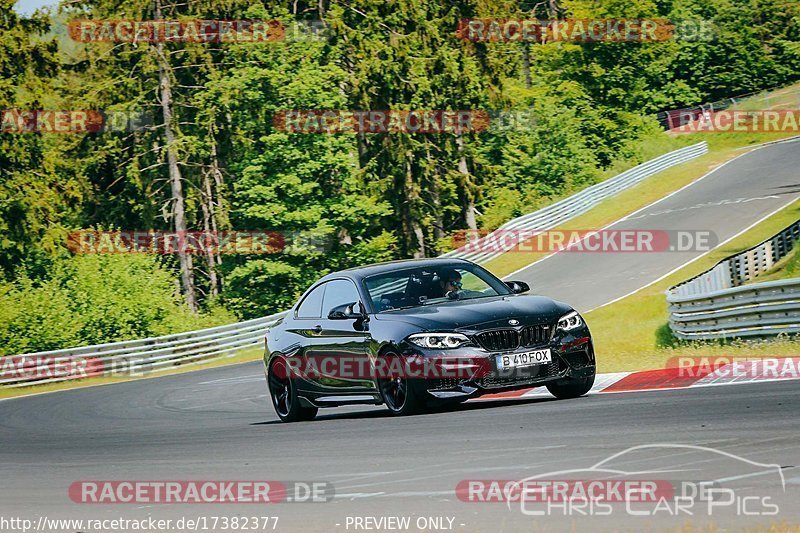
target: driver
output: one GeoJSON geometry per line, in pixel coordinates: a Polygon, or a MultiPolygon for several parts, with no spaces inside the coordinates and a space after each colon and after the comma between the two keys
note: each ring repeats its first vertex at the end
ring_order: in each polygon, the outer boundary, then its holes
{"type": "Polygon", "coordinates": [[[451,269],[445,269],[439,273],[438,289],[439,287],[441,293],[432,297],[442,297],[446,295],[450,292],[461,290],[462,286],[461,275],[457,270],[451,269]]]}

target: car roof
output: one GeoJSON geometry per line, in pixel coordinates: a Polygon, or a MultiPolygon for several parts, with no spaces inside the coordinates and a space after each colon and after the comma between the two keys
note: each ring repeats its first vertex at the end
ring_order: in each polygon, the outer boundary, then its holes
{"type": "Polygon", "coordinates": [[[404,269],[405,268],[438,268],[450,266],[456,267],[458,266],[472,263],[466,260],[457,258],[432,258],[430,259],[419,259],[401,260],[378,263],[352,268],[331,273],[319,280],[321,282],[330,279],[345,276],[354,279],[362,279],[377,274],[387,273],[404,269]]]}

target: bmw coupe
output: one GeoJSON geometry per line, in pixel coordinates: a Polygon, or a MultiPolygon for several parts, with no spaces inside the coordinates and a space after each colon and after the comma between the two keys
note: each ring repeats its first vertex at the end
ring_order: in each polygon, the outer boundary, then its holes
{"type": "Polygon", "coordinates": [[[319,408],[356,404],[386,405],[393,415],[413,414],[442,403],[463,401],[483,395],[544,385],[558,399],[578,397],[588,392],[594,383],[596,364],[591,335],[582,317],[568,305],[542,296],[523,294],[530,290],[526,282],[502,281],[478,264],[459,259],[433,259],[388,262],[332,273],[315,282],[280,321],[268,329],[263,365],[272,402],[281,421],[289,422],[314,419],[319,408]]]}

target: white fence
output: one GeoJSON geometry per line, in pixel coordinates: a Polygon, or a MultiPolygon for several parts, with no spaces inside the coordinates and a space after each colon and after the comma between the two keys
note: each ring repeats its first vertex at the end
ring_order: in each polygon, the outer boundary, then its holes
{"type": "Polygon", "coordinates": [[[559,224],[585,213],[601,202],[659,172],[676,165],[698,157],[708,152],[707,142],[701,142],[691,146],[679,149],[632,168],[614,177],[585,189],[578,193],[544,208],[509,221],[493,232],[480,239],[475,240],[455,250],[443,255],[443,257],[458,257],[481,263],[488,261],[502,254],[503,250],[498,250],[497,243],[506,240],[500,237],[506,232],[525,231],[527,236],[531,237],[539,232],[554,228],[559,224]]]}
{"type": "MultiPolygon", "coordinates": [[[[82,376],[73,372],[59,372],[56,367],[65,360],[89,362],[89,375],[121,375],[153,373],[175,367],[202,363],[214,359],[234,355],[240,351],[261,345],[269,325],[281,318],[285,312],[266,317],[229,325],[151,338],[14,356],[0,357],[0,386],[17,387],[65,381],[82,376]]],[[[703,142],[677,150],[631,169],[550,206],[506,223],[501,229],[547,229],[587,211],[602,201],[660,171],[707,153],[707,144],[703,142]]],[[[476,261],[485,261],[501,253],[472,254],[455,251],[443,256],[448,257],[463,257],[476,261]]]]}
{"type": "Polygon", "coordinates": [[[201,363],[218,358],[233,355],[238,351],[263,345],[266,329],[286,313],[280,313],[270,316],[223,326],[163,336],[67,349],[1,357],[0,386],[17,387],[65,381],[81,377],[119,375],[142,375],[182,366],[201,363]]]}
{"type": "Polygon", "coordinates": [[[794,243],[800,239],[800,220],[769,239],[750,249],[725,259],[709,270],[667,291],[670,327],[676,337],[686,340],[703,340],[742,337],[753,337],[800,333],[800,278],[742,285],[759,274],[771,269],[775,263],[790,252],[794,243]]]}

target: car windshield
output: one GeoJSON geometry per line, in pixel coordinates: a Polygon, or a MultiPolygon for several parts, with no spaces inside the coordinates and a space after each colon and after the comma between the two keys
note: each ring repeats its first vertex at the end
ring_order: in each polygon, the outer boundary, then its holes
{"type": "Polygon", "coordinates": [[[376,313],[434,304],[454,300],[464,300],[512,294],[510,289],[501,281],[478,265],[459,264],[428,267],[410,268],[373,276],[366,278],[364,284],[376,313]]]}

